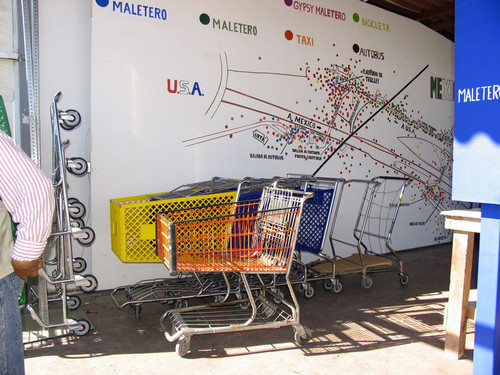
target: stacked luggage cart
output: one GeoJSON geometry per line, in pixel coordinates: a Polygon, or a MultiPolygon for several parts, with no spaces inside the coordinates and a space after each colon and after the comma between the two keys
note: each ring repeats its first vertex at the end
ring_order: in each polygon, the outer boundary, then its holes
{"type": "Polygon", "coordinates": [[[77,335],[84,335],[88,333],[92,324],[86,319],[71,319],[67,310],[77,310],[82,302],[77,294],[69,295],[69,292],[74,292],[78,289],[88,293],[94,291],[97,287],[97,279],[91,274],[80,275],[85,271],[87,265],[85,259],[81,257],[73,257],[73,239],[83,246],[90,246],[95,238],[95,234],[91,227],[84,225],[85,206],[77,199],[68,197],[68,184],[66,172],[78,175],[86,174],[88,170],[88,163],[82,158],[66,158],[65,150],[69,144],[69,140],[61,141],[60,129],[71,130],[79,125],[81,119],[79,113],[75,110],[61,111],[57,106],[62,94],[58,93],[54,98],[50,109],[51,115],[53,151],[53,170],[52,177],[55,194],[55,209],[53,227],[43,258],[43,268],[39,271],[38,286],[27,282],[25,307],[29,310],[33,319],[44,329],[62,328],[67,329],[77,335]],[[48,302],[55,307],[49,310],[48,302]]]}
{"type": "Polygon", "coordinates": [[[189,350],[191,336],[203,334],[292,326],[295,332],[295,340],[300,344],[306,343],[311,337],[311,331],[300,324],[299,306],[289,279],[296,238],[304,203],[313,194],[274,187],[265,187],[259,201],[237,202],[233,204],[159,214],[157,221],[157,244],[158,254],[168,269],[174,272],[221,273],[226,285],[226,294],[221,302],[172,309],[167,311],[160,319],[168,341],[177,341],[176,349],[177,355],[184,356],[189,350]],[[287,301],[267,288],[266,282],[259,275],[276,275],[284,274],[292,302],[287,301]],[[240,275],[247,298],[227,301],[232,287],[225,273],[235,273],[240,275]],[[247,277],[248,274],[256,275],[262,285],[256,299],[253,295],[252,288],[247,277]]]}

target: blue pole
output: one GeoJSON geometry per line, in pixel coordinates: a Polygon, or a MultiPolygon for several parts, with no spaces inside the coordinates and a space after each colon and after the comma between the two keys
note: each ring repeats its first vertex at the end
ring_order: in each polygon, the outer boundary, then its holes
{"type": "Polygon", "coordinates": [[[473,359],[473,375],[496,375],[500,373],[500,283],[500,205],[482,204],[481,230],[479,251],[478,274],[475,339],[473,359]]]}

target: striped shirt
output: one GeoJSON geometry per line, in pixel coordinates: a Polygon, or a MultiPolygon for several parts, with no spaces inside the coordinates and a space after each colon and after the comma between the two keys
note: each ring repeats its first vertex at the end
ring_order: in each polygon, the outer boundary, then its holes
{"type": "Polygon", "coordinates": [[[51,231],[54,207],[54,189],[51,181],[32,160],[20,148],[11,137],[0,131],[0,198],[11,215],[12,219],[17,225],[16,239],[11,257],[16,260],[29,261],[39,258],[45,247],[51,231]]]}

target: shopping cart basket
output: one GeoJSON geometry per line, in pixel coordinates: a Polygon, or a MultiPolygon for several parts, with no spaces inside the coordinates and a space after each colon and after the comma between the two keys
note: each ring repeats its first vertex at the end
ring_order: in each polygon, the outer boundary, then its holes
{"type": "Polygon", "coordinates": [[[292,302],[285,301],[282,297],[263,287],[256,299],[251,293],[247,293],[248,298],[234,301],[215,303],[169,310],[161,317],[160,321],[168,341],[172,342],[177,340],[176,352],[183,357],[189,350],[191,336],[195,335],[287,326],[291,325],[295,332],[295,340],[302,345],[312,337],[309,329],[300,324],[298,303],[288,278],[304,201],[314,194],[273,187],[265,187],[256,211],[245,206],[253,203],[242,202],[236,203],[232,214],[198,219],[186,220],[186,212],[176,212],[159,215],[157,219],[157,241],[158,255],[171,272],[220,272],[226,281],[228,292],[231,287],[225,272],[239,274],[246,290],[251,290],[246,274],[285,274],[292,302]],[[282,303],[276,305],[268,296],[282,303]],[[241,308],[250,305],[251,309],[241,308]]]}

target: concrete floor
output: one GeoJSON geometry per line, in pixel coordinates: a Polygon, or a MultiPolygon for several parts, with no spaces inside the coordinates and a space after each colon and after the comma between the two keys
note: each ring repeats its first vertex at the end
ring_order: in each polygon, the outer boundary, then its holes
{"type": "Polygon", "coordinates": [[[447,357],[443,351],[444,343],[443,318],[448,296],[451,245],[442,245],[429,248],[402,252],[406,271],[410,276],[410,281],[406,287],[400,286],[396,273],[375,274],[373,288],[362,289],[359,276],[344,277],[341,294],[325,291],[319,281],[315,286],[316,292],[312,300],[298,294],[301,311],[301,322],[312,330],[313,339],[304,346],[296,345],[291,327],[220,334],[193,336],[189,352],[183,359],[175,353],[175,344],[166,341],[158,320],[169,305],[155,303],[143,304],[141,316],[137,321],[131,308],[118,309],[111,300],[109,291],[101,291],[91,294],[81,294],[83,308],[95,328],[83,337],[67,336],[25,344],[26,370],[27,374],[151,374],[302,374],[309,375],[330,373],[349,374],[455,374],[472,374],[472,352],[474,336],[474,324],[469,322],[465,357],[459,360],[447,357]]]}

